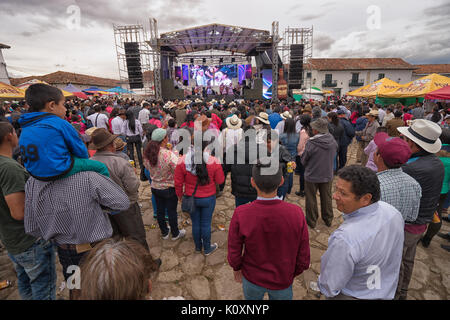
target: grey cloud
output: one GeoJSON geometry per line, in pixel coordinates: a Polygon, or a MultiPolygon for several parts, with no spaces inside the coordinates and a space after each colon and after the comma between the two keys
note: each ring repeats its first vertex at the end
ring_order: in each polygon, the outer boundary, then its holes
{"type": "Polygon", "coordinates": [[[300,20],[305,21],[313,20],[318,18],[323,17],[327,14],[325,13],[317,13],[315,14],[307,14],[300,16],[299,17],[300,20]]]}
{"type": "Polygon", "coordinates": [[[319,34],[319,35],[314,37],[314,48],[315,50],[324,51],[330,49],[331,47],[335,42],[335,40],[331,37],[327,35],[323,34],[319,34]]]}
{"type": "Polygon", "coordinates": [[[450,2],[445,2],[441,4],[440,5],[425,9],[424,12],[425,15],[433,17],[438,16],[445,16],[447,19],[449,15],[450,17],[450,2]]]}
{"type": "MultiPolygon", "coordinates": [[[[44,16],[54,21],[55,18],[59,19],[59,25],[63,27],[65,18],[70,16],[66,11],[69,6],[74,4],[80,7],[81,19],[82,26],[92,26],[95,24],[110,25],[132,24],[141,23],[148,24],[148,20],[150,16],[155,17],[171,27],[178,26],[182,26],[186,23],[193,23],[201,20],[192,15],[196,13],[192,8],[198,7],[204,0],[185,0],[181,1],[177,0],[155,1],[139,0],[121,5],[114,1],[104,0],[98,0],[94,1],[88,0],[64,0],[60,1],[52,0],[28,0],[24,1],[20,0],[2,0],[0,3],[0,12],[7,12],[11,15],[26,14],[32,12],[35,20],[40,16],[44,16]]],[[[43,28],[48,31],[48,25],[43,28]]]]}
{"type": "Polygon", "coordinates": [[[30,37],[34,34],[32,32],[25,31],[23,32],[22,32],[19,34],[25,37],[30,37]]]}

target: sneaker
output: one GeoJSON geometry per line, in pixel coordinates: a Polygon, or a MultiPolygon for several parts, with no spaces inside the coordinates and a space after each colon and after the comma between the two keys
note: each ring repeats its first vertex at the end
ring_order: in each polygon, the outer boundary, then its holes
{"type": "Polygon", "coordinates": [[[216,243],[212,244],[210,247],[210,251],[206,253],[205,251],[204,255],[206,256],[210,255],[212,253],[216,250],[218,249],[218,244],[216,243]]]}
{"type": "Polygon", "coordinates": [[[178,236],[174,237],[172,237],[173,242],[174,241],[179,239],[185,236],[186,232],[186,230],[185,229],[181,229],[180,231],[179,229],[179,233],[178,236]]]}
{"type": "Polygon", "coordinates": [[[303,191],[302,191],[295,192],[296,195],[302,197],[306,196],[305,195],[305,192],[303,191]]]}
{"type": "Polygon", "coordinates": [[[167,240],[169,237],[171,228],[170,227],[169,225],[168,229],[168,233],[164,236],[162,236],[162,239],[167,240]]]}

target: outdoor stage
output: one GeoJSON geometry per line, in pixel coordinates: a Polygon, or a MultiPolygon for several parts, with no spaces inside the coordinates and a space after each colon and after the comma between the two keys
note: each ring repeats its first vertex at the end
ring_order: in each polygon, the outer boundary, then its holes
{"type": "Polygon", "coordinates": [[[305,85],[304,74],[308,67],[308,62],[312,55],[312,28],[287,28],[283,40],[279,35],[279,22],[273,22],[271,31],[218,24],[213,24],[158,34],[157,19],[150,19],[149,34],[142,25],[128,26],[114,26],[114,30],[120,77],[121,81],[129,84],[129,89],[136,91],[140,90],[145,94],[161,100],[182,99],[188,96],[206,96],[216,99],[232,99],[236,98],[278,100],[278,90],[279,69],[283,68],[289,89],[300,89],[305,85]],[[300,44],[302,51],[297,51],[300,44]],[[295,48],[296,54],[292,54],[295,48]]]}

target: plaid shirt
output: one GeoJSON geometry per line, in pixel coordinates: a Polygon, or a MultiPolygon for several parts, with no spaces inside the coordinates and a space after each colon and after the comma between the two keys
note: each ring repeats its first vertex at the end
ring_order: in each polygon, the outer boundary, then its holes
{"type": "Polygon", "coordinates": [[[396,169],[391,169],[377,173],[380,184],[381,194],[381,200],[390,204],[400,211],[405,222],[411,223],[415,221],[418,215],[422,193],[420,185],[414,178],[403,172],[401,168],[396,169]]]}
{"type": "Polygon", "coordinates": [[[102,210],[101,206],[106,207],[108,211],[123,211],[129,208],[130,204],[128,197],[118,185],[108,178],[94,172],[87,171],[78,173],[69,177],[49,182],[40,181],[32,177],[29,178],[25,186],[25,215],[24,220],[25,232],[38,238],[42,237],[46,240],[53,239],[59,244],[81,244],[95,242],[110,237],[113,231],[107,213],[102,210]]]}

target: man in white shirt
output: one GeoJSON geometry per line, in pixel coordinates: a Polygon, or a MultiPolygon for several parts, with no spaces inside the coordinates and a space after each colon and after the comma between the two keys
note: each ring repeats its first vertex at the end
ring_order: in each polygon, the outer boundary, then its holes
{"type": "Polygon", "coordinates": [[[115,134],[121,135],[122,125],[123,123],[126,119],[126,112],[124,109],[120,109],[118,114],[111,122],[112,133],[115,134]]]}
{"type": "Polygon", "coordinates": [[[396,291],[402,258],[404,235],[404,221],[400,212],[389,204],[380,200],[380,186],[377,175],[371,169],[356,165],[352,165],[339,170],[334,197],[338,210],[344,213],[344,223],[336,229],[330,237],[327,250],[321,259],[321,271],[318,281],[319,290],[329,299],[343,300],[364,299],[393,299],[396,291]]]}
{"type": "Polygon", "coordinates": [[[141,125],[145,124],[149,122],[150,113],[149,108],[150,110],[150,105],[148,102],[144,102],[143,105],[143,109],[139,112],[138,119],[140,121],[141,125]]]}
{"type": "Polygon", "coordinates": [[[105,114],[101,113],[101,107],[100,105],[96,105],[94,111],[95,109],[95,113],[87,117],[91,122],[94,127],[99,128],[104,128],[108,130],[109,130],[109,125],[108,118],[105,114]]]}

